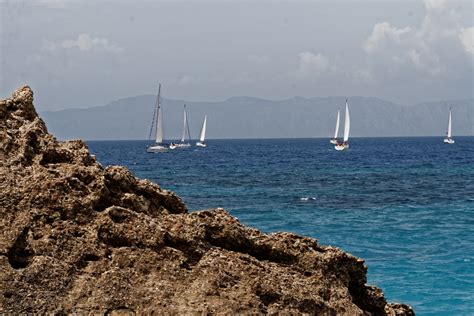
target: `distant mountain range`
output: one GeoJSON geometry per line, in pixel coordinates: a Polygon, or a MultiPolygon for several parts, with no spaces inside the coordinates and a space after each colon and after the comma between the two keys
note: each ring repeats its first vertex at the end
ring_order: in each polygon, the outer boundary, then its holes
{"type": "MultiPolygon", "coordinates": [[[[192,137],[196,138],[203,120],[204,114],[208,114],[208,138],[286,138],[309,137],[331,137],[334,132],[337,107],[343,109],[346,100],[342,97],[324,97],[306,98],[296,97],[285,100],[273,101],[250,97],[233,97],[221,102],[194,102],[164,99],[163,103],[165,139],[179,139],[181,134],[183,104],[186,104],[192,137]]],[[[351,137],[403,136],[442,136],[446,133],[449,106],[453,105],[453,135],[474,135],[474,99],[423,103],[409,106],[400,105],[374,97],[349,97],[349,103],[351,118],[351,137]]],[[[148,139],[156,96],[150,95],[142,95],[118,100],[103,106],[80,109],[69,109],[57,111],[45,111],[40,113],[47,124],[49,131],[61,139],[112,140],[148,139]]],[[[341,122],[343,127],[343,111],[341,111],[341,122]]]]}

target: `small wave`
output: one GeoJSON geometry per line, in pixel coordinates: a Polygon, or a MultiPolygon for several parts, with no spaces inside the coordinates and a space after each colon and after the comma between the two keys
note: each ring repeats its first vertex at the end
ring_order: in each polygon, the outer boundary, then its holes
{"type": "Polygon", "coordinates": [[[300,200],[303,201],[309,201],[311,200],[312,201],[317,199],[314,197],[301,197],[300,200]]]}

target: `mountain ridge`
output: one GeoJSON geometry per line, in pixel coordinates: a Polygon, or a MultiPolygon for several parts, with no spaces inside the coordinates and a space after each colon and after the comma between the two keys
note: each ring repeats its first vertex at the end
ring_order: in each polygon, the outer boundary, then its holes
{"type": "MultiPolygon", "coordinates": [[[[192,135],[197,136],[204,114],[208,115],[209,125],[208,138],[226,139],[233,138],[284,138],[331,137],[333,133],[337,108],[343,108],[346,97],[313,97],[309,98],[297,97],[281,100],[269,100],[245,96],[239,96],[220,101],[190,101],[162,98],[165,126],[165,139],[177,139],[181,133],[183,103],[187,105],[192,135]]],[[[424,136],[443,136],[446,128],[448,108],[453,105],[453,135],[473,135],[473,117],[474,99],[450,100],[418,103],[413,105],[401,105],[375,97],[347,96],[351,110],[352,126],[351,136],[357,137],[424,136]]],[[[90,140],[144,139],[148,137],[156,96],[152,95],[139,95],[113,101],[105,105],[91,107],[40,112],[50,128],[60,139],[84,138],[90,140]]]]}

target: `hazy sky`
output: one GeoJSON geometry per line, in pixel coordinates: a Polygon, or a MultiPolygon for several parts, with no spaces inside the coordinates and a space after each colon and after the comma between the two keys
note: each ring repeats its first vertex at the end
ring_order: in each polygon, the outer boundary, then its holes
{"type": "Polygon", "coordinates": [[[287,1],[265,0],[243,1],[150,1],[0,0],[0,97],[8,97],[13,89],[23,84],[29,84],[34,88],[38,109],[46,110],[102,105],[119,98],[143,94],[154,94],[158,81],[163,82],[164,97],[191,100],[222,100],[232,96],[246,95],[272,99],[281,99],[296,96],[374,96],[405,104],[431,100],[473,98],[474,44],[473,6],[471,1],[420,0],[416,1],[287,1]]]}

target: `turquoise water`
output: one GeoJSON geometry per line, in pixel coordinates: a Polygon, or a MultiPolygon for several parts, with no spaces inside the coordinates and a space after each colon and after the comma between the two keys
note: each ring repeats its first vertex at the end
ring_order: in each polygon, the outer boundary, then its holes
{"type": "Polygon", "coordinates": [[[246,224],[267,232],[288,231],[316,238],[322,244],[335,245],[367,261],[369,283],[382,287],[388,300],[411,304],[419,315],[459,315],[474,314],[474,137],[457,137],[455,145],[444,145],[441,138],[371,138],[351,139],[351,149],[337,153],[327,139],[248,140],[210,140],[207,148],[184,149],[158,154],[145,153],[146,141],[88,142],[89,147],[103,165],[118,164],[127,166],[139,177],[152,180],[180,195],[191,210],[219,207],[224,207],[246,224]]]}

